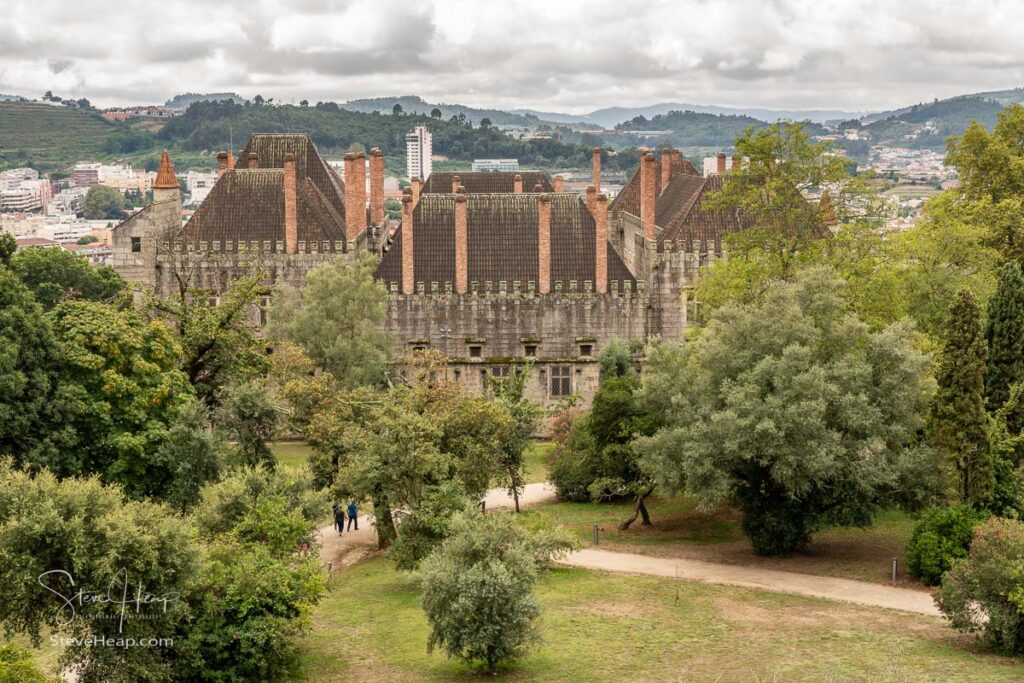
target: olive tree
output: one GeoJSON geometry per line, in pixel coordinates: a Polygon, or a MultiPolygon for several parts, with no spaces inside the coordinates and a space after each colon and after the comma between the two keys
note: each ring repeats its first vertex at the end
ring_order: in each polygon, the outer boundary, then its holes
{"type": "Polygon", "coordinates": [[[807,271],[795,283],[781,283],[770,288],[761,303],[727,305],[718,310],[701,336],[679,353],[651,354],[652,364],[639,394],[664,426],[636,442],[642,466],[664,488],[691,493],[705,509],[727,501],[741,509],[743,530],[759,554],[787,554],[807,544],[812,533],[826,524],[866,526],[883,503],[905,502],[942,481],[930,452],[915,443],[935,385],[929,374],[929,358],[915,347],[912,326],[900,322],[875,332],[850,312],[844,297],[844,283],[828,270],[807,271]]]}

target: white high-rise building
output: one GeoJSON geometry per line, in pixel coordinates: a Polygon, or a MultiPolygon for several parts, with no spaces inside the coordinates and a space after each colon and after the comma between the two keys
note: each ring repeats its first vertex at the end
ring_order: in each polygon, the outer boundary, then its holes
{"type": "Polygon", "coordinates": [[[417,177],[425,181],[430,175],[432,168],[431,162],[432,150],[432,135],[426,127],[418,126],[406,135],[407,157],[407,175],[410,179],[417,177]]]}

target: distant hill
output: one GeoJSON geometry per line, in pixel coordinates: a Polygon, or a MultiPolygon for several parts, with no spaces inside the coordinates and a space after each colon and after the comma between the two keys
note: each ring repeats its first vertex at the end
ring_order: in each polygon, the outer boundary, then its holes
{"type": "MultiPolygon", "coordinates": [[[[975,119],[990,130],[995,123],[998,112],[1007,104],[1020,100],[1004,98],[991,98],[981,94],[962,96],[915,105],[874,115],[864,120],[864,128],[869,132],[873,143],[941,151],[945,149],[947,139],[951,136],[958,136],[975,119]]],[[[1018,91],[1018,96],[1024,101],[1024,92],[1018,91]]],[[[1007,93],[1015,91],[1000,91],[1007,93]]]]}
{"type": "Polygon", "coordinates": [[[204,94],[190,93],[179,94],[166,101],[164,106],[168,108],[181,109],[186,109],[195,102],[202,101],[217,101],[228,100],[238,103],[243,103],[246,99],[233,92],[221,92],[204,94]]]}
{"type": "Polygon", "coordinates": [[[780,110],[761,108],[741,108],[671,102],[639,107],[611,107],[599,109],[583,115],[576,115],[520,109],[512,111],[517,113],[530,114],[545,120],[563,123],[587,123],[610,129],[621,123],[643,116],[648,119],[674,111],[690,111],[703,114],[745,116],[764,121],[790,120],[799,121],[807,120],[817,123],[861,118],[866,113],[832,109],[780,110]]]}
{"type": "Polygon", "coordinates": [[[429,116],[433,109],[440,109],[443,120],[448,120],[453,116],[463,116],[477,126],[482,118],[489,118],[493,125],[522,127],[534,129],[542,123],[537,116],[517,114],[497,109],[482,109],[458,104],[430,103],[417,96],[401,96],[351,100],[340,105],[344,109],[357,112],[391,114],[395,104],[399,104],[405,114],[417,114],[429,116]]]}
{"type": "Polygon", "coordinates": [[[31,166],[39,170],[50,170],[67,166],[79,160],[94,158],[101,154],[108,139],[113,135],[127,128],[106,121],[94,112],[73,108],[23,101],[0,101],[0,167],[31,166]]]}
{"type": "Polygon", "coordinates": [[[670,131],[669,135],[655,139],[628,139],[621,144],[668,144],[679,147],[699,147],[725,149],[732,147],[737,136],[750,126],[762,127],[768,124],[764,121],[750,116],[741,115],[701,113],[692,111],[671,111],[665,114],[654,115],[650,119],[641,115],[617,125],[616,130],[624,132],[633,131],[670,131]]]}
{"type": "Polygon", "coordinates": [[[4,94],[0,94],[0,101],[19,101],[23,99],[21,96],[15,95],[4,94]]]}

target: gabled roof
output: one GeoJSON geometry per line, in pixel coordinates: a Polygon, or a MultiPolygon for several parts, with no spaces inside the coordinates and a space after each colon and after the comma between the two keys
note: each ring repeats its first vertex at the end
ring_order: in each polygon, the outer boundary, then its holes
{"type": "Polygon", "coordinates": [[[539,184],[544,192],[554,192],[553,187],[546,173],[535,171],[511,172],[499,171],[490,171],[486,172],[435,172],[431,174],[421,189],[421,193],[451,193],[453,180],[455,176],[459,177],[461,185],[467,194],[480,193],[514,193],[514,177],[519,174],[522,178],[522,191],[525,193],[534,191],[535,186],[539,184]]]}
{"type": "MultiPolygon", "coordinates": [[[[528,281],[537,282],[539,277],[538,222],[540,196],[551,198],[551,279],[553,292],[556,282],[562,282],[562,291],[569,291],[569,281],[576,281],[578,290],[583,291],[585,280],[595,280],[595,222],[581,198],[574,194],[507,193],[497,194],[467,194],[468,281],[477,282],[482,292],[489,281],[495,291],[503,280],[510,291],[517,280],[526,291],[528,281]]],[[[413,212],[414,271],[416,281],[425,283],[428,290],[435,281],[443,292],[445,284],[455,282],[455,194],[422,194],[413,212]]],[[[389,284],[401,285],[402,238],[400,229],[378,268],[377,277],[389,284]]],[[[630,282],[635,286],[635,278],[608,242],[608,281],[630,282]]]]}
{"type": "MultiPolygon", "coordinates": [[[[612,201],[609,206],[609,212],[615,216],[624,211],[638,217],[640,213],[640,181],[638,164],[637,171],[631,177],[623,188],[612,201]]],[[[670,167],[670,176],[673,180],[680,175],[685,175],[701,177],[689,161],[680,157],[673,160],[670,167]]],[[[662,171],[659,157],[655,163],[655,186],[660,188],[662,171]]]]}
{"type": "Polygon", "coordinates": [[[303,133],[293,133],[271,134],[255,133],[250,136],[248,143],[238,158],[237,166],[244,169],[247,165],[250,154],[256,153],[260,169],[283,169],[284,156],[289,153],[295,156],[297,177],[310,179],[339,216],[344,217],[344,183],[337,173],[324,160],[309,136],[303,133]]]}
{"type": "MultiPolygon", "coordinates": [[[[183,234],[190,241],[270,241],[274,243],[284,240],[284,170],[276,168],[240,169],[226,170],[186,225],[183,234]]],[[[311,179],[299,176],[297,184],[298,241],[332,241],[344,240],[344,222],[311,179]]]]}

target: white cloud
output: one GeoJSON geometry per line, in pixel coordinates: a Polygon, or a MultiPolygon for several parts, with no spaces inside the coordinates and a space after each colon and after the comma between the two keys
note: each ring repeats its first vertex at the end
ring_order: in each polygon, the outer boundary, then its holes
{"type": "Polygon", "coordinates": [[[0,25],[0,91],[36,96],[49,88],[64,96],[87,97],[98,103],[159,102],[178,92],[233,89],[248,97],[258,93],[281,100],[350,98],[415,93],[431,99],[482,105],[583,111],[603,106],[673,101],[730,105],[875,109],[961,93],[1020,85],[1024,79],[1024,47],[1015,34],[1024,21],[1024,3],[1001,0],[830,0],[563,0],[559,2],[451,0],[162,0],[158,4],[103,0],[5,0],[0,25]]]}

